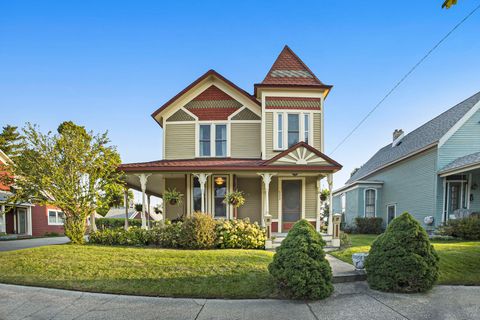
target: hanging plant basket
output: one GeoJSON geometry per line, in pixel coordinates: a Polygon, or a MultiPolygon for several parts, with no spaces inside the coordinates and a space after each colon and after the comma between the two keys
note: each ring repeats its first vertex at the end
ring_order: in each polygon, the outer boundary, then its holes
{"type": "Polygon", "coordinates": [[[227,204],[229,204],[236,208],[241,207],[245,202],[244,192],[236,190],[236,191],[229,193],[226,194],[223,202],[227,204]]]}
{"type": "Polygon", "coordinates": [[[327,197],[326,195],[322,194],[321,193],[320,198],[322,201],[326,201],[327,197]]]}
{"type": "Polygon", "coordinates": [[[169,189],[164,192],[163,196],[163,200],[171,205],[180,205],[182,201],[183,197],[183,194],[178,191],[174,188],[173,189],[169,189]]]}
{"type": "Polygon", "coordinates": [[[170,199],[169,201],[170,205],[176,205],[178,202],[178,200],[176,199],[170,199]]]}

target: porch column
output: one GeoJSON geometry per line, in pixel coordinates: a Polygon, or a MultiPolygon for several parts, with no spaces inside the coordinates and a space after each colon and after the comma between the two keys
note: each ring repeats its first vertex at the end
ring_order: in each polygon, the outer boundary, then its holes
{"type": "Polygon", "coordinates": [[[128,222],[128,213],[129,209],[128,196],[128,188],[125,188],[124,190],[124,194],[125,212],[125,218],[124,229],[127,230],[128,230],[129,225],[128,222]]]}
{"type": "Polygon", "coordinates": [[[316,197],[316,231],[319,232],[320,232],[321,214],[321,201],[320,197],[321,193],[321,177],[318,177],[316,183],[317,192],[316,197]]]}
{"type": "Polygon", "coordinates": [[[32,236],[33,234],[32,217],[32,207],[30,206],[28,206],[27,211],[27,218],[26,216],[27,224],[27,230],[26,230],[28,235],[32,236]]]}
{"type": "Polygon", "coordinates": [[[212,173],[193,173],[194,176],[198,178],[200,184],[201,194],[201,212],[204,213],[205,213],[205,185],[207,181],[208,176],[212,175],[210,174],[212,173]]]}
{"type": "Polygon", "coordinates": [[[329,208],[328,227],[328,235],[333,235],[333,174],[329,174],[327,175],[327,179],[329,190],[329,208]]]}
{"type": "Polygon", "coordinates": [[[148,194],[147,197],[147,212],[146,210],[147,216],[147,225],[149,229],[151,227],[151,223],[150,218],[151,218],[150,213],[151,207],[150,209],[151,201],[151,195],[148,194]]]}
{"type": "Polygon", "coordinates": [[[5,215],[6,215],[5,211],[5,207],[4,205],[0,205],[0,233],[6,233],[6,220],[5,215]]]}
{"type": "Polygon", "coordinates": [[[277,173],[258,173],[262,178],[263,184],[264,182],[265,194],[265,198],[264,211],[262,214],[262,223],[266,228],[266,237],[267,235],[266,247],[267,249],[273,247],[271,237],[271,223],[272,217],[269,212],[269,185],[271,181],[272,177],[277,173]]]}
{"type": "Polygon", "coordinates": [[[145,217],[146,219],[145,211],[146,213],[146,190],[148,178],[151,175],[149,174],[139,174],[138,176],[140,181],[142,193],[142,211],[141,215],[142,223],[142,229],[147,229],[146,221],[145,217]]]}
{"type": "Polygon", "coordinates": [[[164,191],[161,196],[162,202],[161,204],[162,212],[161,212],[163,224],[164,223],[166,222],[166,205],[164,199],[164,192],[165,192],[166,188],[166,181],[164,176],[162,174],[161,179],[161,184],[163,187],[163,189],[164,191]]]}

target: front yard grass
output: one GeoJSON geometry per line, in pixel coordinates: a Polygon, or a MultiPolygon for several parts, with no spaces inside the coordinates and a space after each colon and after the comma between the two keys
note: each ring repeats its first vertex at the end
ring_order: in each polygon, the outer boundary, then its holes
{"type": "MultiPolygon", "coordinates": [[[[440,276],[437,284],[474,285],[480,285],[480,268],[478,264],[480,260],[480,242],[476,241],[431,241],[440,258],[440,276]]],[[[352,242],[352,246],[348,248],[330,253],[332,255],[348,263],[352,264],[351,255],[358,252],[368,252],[371,244],[377,235],[364,235],[354,234],[350,236],[352,242]]]]}
{"type": "Polygon", "coordinates": [[[113,247],[88,245],[84,246],[70,245],[57,245],[0,253],[0,264],[3,270],[0,274],[0,282],[5,283],[108,293],[159,296],[217,298],[259,298],[276,297],[274,285],[267,268],[272,259],[273,253],[259,250],[182,250],[139,248],[113,247]]]}

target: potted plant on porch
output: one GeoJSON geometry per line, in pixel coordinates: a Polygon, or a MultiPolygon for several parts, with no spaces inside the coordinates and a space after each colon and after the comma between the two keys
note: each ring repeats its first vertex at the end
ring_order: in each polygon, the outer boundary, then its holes
{"type": "Polygon", "coordinates": [[[164,201],[170,204],[171,205],[180,205],[182,201],[183,197],[183,194],[176,190],[176,188],[172,188],[174,189],[168,189],[164,192],[163,197],[164,201]]]}
{"type": "Polygon", "coordinates": [[[321,201],[326,201],[330,194],[329,190],[327,189],[323,189],[320,194],[320,197],[321,201]]]}
{"type": "Polygon", "coordinates": [[[235,208],[238,208],[245,204],[245,196],[243,191],[236,190],[234,191],[226,194],[223,202],[231,205],[235,208]]]}

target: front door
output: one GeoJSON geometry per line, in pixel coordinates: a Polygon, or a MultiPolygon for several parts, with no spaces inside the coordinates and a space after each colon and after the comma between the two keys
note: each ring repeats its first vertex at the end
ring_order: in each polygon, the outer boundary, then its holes
{"type": "Polygon", "coordinates": [[[302,180],[283,180],[282,183],[282,231],[288,231],[293,225],[297,221],[301,219],[302,205],[301,206],[302,192],[302,180]]]}
{"type": "Polygon", "coordinates": [[[396,211],[396,206],[394,205],[388,205],[387,209],[388,219],[388,224],[395,219],[396,211]]]}
{"type": "Polygon", "coordinates": [[[27,214],[26,209],[22,208],[17,208],[17,233],[20,234],[25,234],[27,231],[27,227],[26,229],[27,223],[27,214]]]}

